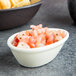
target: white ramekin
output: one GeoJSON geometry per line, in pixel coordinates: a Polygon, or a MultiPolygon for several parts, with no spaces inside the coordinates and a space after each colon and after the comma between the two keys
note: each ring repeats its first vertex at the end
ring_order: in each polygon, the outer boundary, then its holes
{"type": "Polygon", "coordinates": [[[16,47],[11,44],[14,38],[18,33],[15,34],[10,37],[9,38],[7,41],[7,43],[13,54],[19,63],[20,64],[27,67],[36,67],[41,66],[48,63],[54,59],[57,55],[66,41],[68,39],[69,35],[68,31],[67,31],[63,29],[54,28],[50,28],[48,29],[55,30],[61,30],[65,31],[66,35],[67,36],[63,39],[57,42],[47,46],[36,48],[32,48],[28,49],[20,48],[16,47]]]}

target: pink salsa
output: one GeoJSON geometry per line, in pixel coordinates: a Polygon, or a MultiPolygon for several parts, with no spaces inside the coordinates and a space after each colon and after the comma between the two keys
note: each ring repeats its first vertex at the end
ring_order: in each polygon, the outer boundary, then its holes
{"type": "Polygon", "coordinates": [[[43,29],[42,24],[40,24],[36,26],[34,25],[29,26],[33,29],[32,30],[28,30],[19,32],[14,39],[12,43],[15,47],[24,48],[34,48],[46,46],[54,43],[58,41],[63,39],[66,35],[64,31],[60,30],[55,31],[57,30],[51,30],[47,27],[44,27],[43,29]]]}

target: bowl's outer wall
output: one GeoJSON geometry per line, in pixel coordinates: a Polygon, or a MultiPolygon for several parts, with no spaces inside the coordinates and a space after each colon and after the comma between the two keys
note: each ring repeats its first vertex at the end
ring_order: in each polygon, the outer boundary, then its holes
{"type": "Polygon", "coordinates": [[[75,23],[76,23],[76,0],[68,0],[68,6],[70,14],[75,23]]]}
{"type": "Polygon", "coordinates": [[[36,13],[40,7],[41,4],[37,5],[32,7],[19,9],[15,10],[5,11],[0,11],[0,30],[8,29],[11,28],[16,27],[22,25],[23,25],[28,22],[28,21],[32,19],[32,18],[36,13]]]}
{"type": "MultiPolygon", "coordinates": [[[[63,42],[62,44],[54,48],[47,49],[49,48],[44,49],[44,51],[43,52],[31,53],[27,53],[25,52],[12,49],[11,50],[16,59],[19,63],[20,64],[23,66],[30,67],[36,67],[44,65],[48,63],[54,59],[58,54],[64,44],[63,42]],[[46,50],[46,51],[45,52],[45,50],[46,50]]],[[[42,49],[41,48],[41,50],[42,50],[42,49]]]]}

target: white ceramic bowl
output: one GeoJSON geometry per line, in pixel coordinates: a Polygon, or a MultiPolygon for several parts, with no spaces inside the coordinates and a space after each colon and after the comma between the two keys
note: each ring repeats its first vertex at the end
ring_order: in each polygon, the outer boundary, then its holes
{"type": "MultiPolygon", "coordinates": [[[[36,67],[41,66],[48,63],[54,59],[57,55],[66,41],[68,39],[69,35],[69,33],[65,30],[64,30],[66,33],[66,37],[63,39],[57,42],[47,46],[36,48],[32,48],[28,49],[20,48],[14,46],[10,43],[12,42],[14,38],[18,33],[15,34],[10,37],[9,38],[7,42],[7,43],[13,54],[19,63],[20,64],[27,67],[36,67]]],[[[55,30],[60,30],[56,28],[50,28],[48,29],[55,30]]],[[[59,29],[61,30],[63,30],[63,29],[59,29]]]]}

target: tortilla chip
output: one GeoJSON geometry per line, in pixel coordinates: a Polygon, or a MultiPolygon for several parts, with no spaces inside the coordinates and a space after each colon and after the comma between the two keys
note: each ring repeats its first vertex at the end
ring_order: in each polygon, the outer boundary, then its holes
{"type": "Polygon", "coordinates": [[[25,6],[30,5],[30,1],[28,0],[24,0],[14,5],[12,8],[15,8],[25,6]]]}
{"type": "Polygon", "coordinates": [[[24,0],[10,0],[11,4],[11,8],[12,7],[18,3],[24,0]]]}
{"type": "Polygon", "coordinates": [[[41,0],[32,0],[30,1],[32,5],[33,4],[39,2],[41,0]]]}
{"type": "Polygon", "coordinates": [[[1,9],[7,9],[11,8],[11,4],[9,0],[0,0],[0,5],[1,9]]]}

